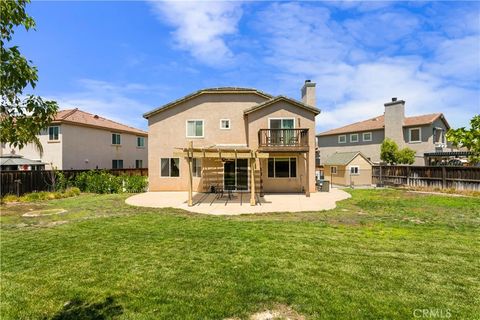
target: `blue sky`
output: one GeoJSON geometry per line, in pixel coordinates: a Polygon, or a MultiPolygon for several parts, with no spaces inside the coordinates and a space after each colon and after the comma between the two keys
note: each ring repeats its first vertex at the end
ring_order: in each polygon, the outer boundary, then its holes
{"type": "Polygon", "coordinates": [[[384,102],[396,97],[406,100],[406,115],[443,112],[453,127],[465,126],[473,115],[480,113],[480,2],[361,2],[353,1],[331,2],[233,2],[87,1],[75,2],[35,1],[26,8],[37,22],[36,31],[16,31],[14,42],[39,69],[39,82],[35,92],[40,95],[57,100],[62,108],[77,107],[144,129],[148,126],[141,114],[201,88],[224,86],[238,86],[253,87],[274,94],[283,94],[299,99],[302,82],[308,78],[317,83],[317,104],[323,111],[317,118],[317,130],[321,131],[382,114],[384,102]]]}

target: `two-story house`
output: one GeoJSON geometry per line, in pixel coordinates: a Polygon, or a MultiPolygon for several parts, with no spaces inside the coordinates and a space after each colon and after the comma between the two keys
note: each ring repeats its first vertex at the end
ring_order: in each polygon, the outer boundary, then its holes
{"type": "Polygon", "coordinates": [[[447,149],[446,132],[450,127],[447,121],[442,113],[429,114],[409,117],[405,117],[405,101],[393,98],[392,101],[384,104],[385,109],[384,114],[367,120],[358,122],[317,134],[317,143],[318,147],[317,154],[320,158],[316,160],[320,165],[336,152],[360,152],[366,156],[370,160],[375,163],[380,163],[380,153],[381,145],[385,138],[390,138],[394,140],[400,148],[408,147],[416,152],[415,161],[414,165],[425,165],[424,154],[429,152],[442,151],[447,149]]]}
{"type": "Polygon", "coordinates": [[[255,204],[255,193],[266,192],[303,192],[308,196],[311,192],[315,192],[315,117],[320,111],[315,106],[315,84],[307,81],[302,89],[302,102],[283,96],[274,96],[255,89],[230,87],[206,89],[200,90],[145,114],[149,127],[149,191],[189,191],[191,205],[191,191],[206,192],[220,189],[251,193],[251,205],[255,204]]]}
{"type": "MultiPolygon", "coordinates": [[[[13,149],[16,154],[20,154],[26,158],[39,161],[46,164],[46,169],[56,168],[60,170],[77,169],[148,168],[148,137],[147,132],[77,109],[59,110],[50,126],[41,132],[38,137],[43,147],[42,156],[33,145],[29,144],[20,150],[13,149]]],[[[1,154],[10,154],[12,149],[7,144],[2,146],[1,154]]]]}

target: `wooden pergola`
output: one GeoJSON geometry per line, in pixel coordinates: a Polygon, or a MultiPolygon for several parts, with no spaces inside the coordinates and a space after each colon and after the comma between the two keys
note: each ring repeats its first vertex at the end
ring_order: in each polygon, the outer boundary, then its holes
{"type": "Polygon", "coordinates": [[[250,205],[256,205],[255,190],[255,171],[256,159],[265,158],[269,158],[269,153],[254,151],[246,147],[217,146],[196,148],[193,147],[193,142],[190,142],[188,148],[179,148],[174,152],[174,156],[187,158],[189,173],[188,186],[189,184],[188,193],[188,206],[193,206],[193,170],[192,166],[193,158],[227,159],[249,159],[250,169],[250,205]]]}

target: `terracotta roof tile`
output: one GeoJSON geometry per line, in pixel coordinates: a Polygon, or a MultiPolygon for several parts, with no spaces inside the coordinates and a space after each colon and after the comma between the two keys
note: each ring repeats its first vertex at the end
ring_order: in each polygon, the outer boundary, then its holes
{"type": "Polygon", "coordinates": [[[75,109],[61,110],[57,112],[54,122],[63,122],[81,125],[85,126],[96,127],[103,129],[122,132],[130,133],[145,136],[147,136],[147,132],[139,129],[135,128],[110,120],[106,118],[83,111],[76,108],[75,109]]]}
{"type": "MultiPolygon", "coordinates": [[[[375,130],[379,130],[384,128],[384,116],[382,115],[370,119],[358,122],[351,124],[338,128],[330,130],[317,134],[317,136],[325,136],[337,134],[356,132],[361,132],[375,130]]],[[[435,120],[444,115],[441,113],[435,113],[433,114],[429,114],[417,116],[409,117],[405,117],[404,125],[405,127],[419,125],[423,125],[433,123],[435,120]]]]}

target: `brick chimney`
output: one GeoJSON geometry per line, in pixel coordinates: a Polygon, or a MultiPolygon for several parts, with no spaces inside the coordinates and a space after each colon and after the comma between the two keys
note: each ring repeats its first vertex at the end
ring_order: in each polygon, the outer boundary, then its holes
{"type": "Polygon", "coordinates": [[[313,107],[316,107],[316,90],[315,88],[316,84],[312,82],[310,81],[312,80],[305,80],[305,82],[301,90],[302,100],[303,103],[313,107]]]}
{"type": "Polygon", "coordinates": [[[397,143],[400,148],[402,148],[404,144],[403,128],[405,116],[405,100],[398,100],[394,97],[391,102],[384,103],[385,109],[384,115],[385,125],[385,138],[389,138],[393,140],[397,143]]]}

